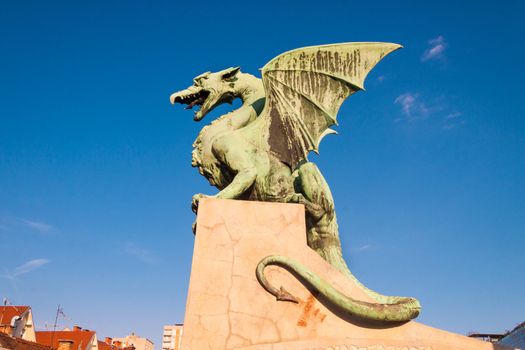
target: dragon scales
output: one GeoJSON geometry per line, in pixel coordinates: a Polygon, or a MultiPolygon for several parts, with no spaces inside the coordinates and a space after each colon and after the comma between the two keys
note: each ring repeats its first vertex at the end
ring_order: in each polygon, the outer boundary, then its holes
{"type": "MultiPolygon", "coordinates": [[[[330,127],[337,123],[336,118],[339,108],[347,97],[362,89],[367,74],[383,57],[401,46],[389,43],[347,43],[303,48],[280,54],[262,68],[262,80],[240,71],[239,67],[229,68],[215,73],[207,72],[196,77],[192,86],[171,95],[171,103],[187,104],[187,110],[199,105],[193,116],[197,122],[217,106],[238,98],[242,100],[241,107],[216,119],[201,130],[193,146],[192,163],[209,182],[220,190],[213,198],[238,199],[305,204],[308,245],[329,263],[358,284],[377,303],[368,303],[350,298],[336,290],[327,282],[315,275],[306,267],[286,257],[273,255],[260,260],[256,270],[257,277],[262,286],[278,300],[296,302],[296,298],[284,289],[272,286],[265,277],[264,270],[267,265],[276,265],[294,272],[306,285],[315,290],[344,313],[368,320],[391,322],[405,322],[418,316],[421,304],[414,298],[381,295],[367,288],[356,280],[343,259],[333,198],[328,185],[316,165],[306,159],[310,151],[316,152],[323,137],[334,132],[330,127]]],[[[192,201],[192,209],[196,214],[200,198],[207,195],[195,194],[192,201]]]]}

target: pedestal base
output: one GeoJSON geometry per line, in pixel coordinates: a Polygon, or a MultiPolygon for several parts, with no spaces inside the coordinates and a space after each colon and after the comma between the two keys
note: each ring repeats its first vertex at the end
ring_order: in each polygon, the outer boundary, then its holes
{"type": "Polygon", "coordinates": [[[182,341],[182,350],[221,350],[225,349],[262,350],[316,350],[320,349],[335,350],[457,350],[510,349],[426,326],[413,321],[398,325],[370,326],[351,319],[343,319],[333,313],[288,272],[278,267],[266,268],[266,276],[274,286],[285,286],[288,291],[299,299],[299,303],[279,302],[261,287],[255,276],[255,269],[259,261],[266,256],[276,254],[289,257],[309,267],[312,271],[331,283],[345,294],[364,301],[373,301],[342,274],[333,268],[306,244],[304,207],[301,205],[209,199],[201,199],[197,224],[197,230],[182,341]]]}

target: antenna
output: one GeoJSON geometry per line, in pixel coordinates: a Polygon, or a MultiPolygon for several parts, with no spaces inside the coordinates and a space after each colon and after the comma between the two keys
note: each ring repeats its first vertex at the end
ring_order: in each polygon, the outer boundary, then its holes
{"type": "Polygon", "coordinates": [[[53,348],[54,341],[56,329],[57,323],[58,322],[58,318],[60,310],[60,303],[57,307],[57,310],[55,319],[53,327],[53,331],[51,341],[50,347],[53,348]]]}

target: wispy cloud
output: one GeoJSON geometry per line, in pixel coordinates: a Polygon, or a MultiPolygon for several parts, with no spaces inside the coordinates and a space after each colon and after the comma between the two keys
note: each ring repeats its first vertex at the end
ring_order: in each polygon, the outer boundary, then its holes
{"type": "Polygon", "coordinates": [[[125,253],[134,257],[145,263],[149,264],[153,264],[157,262],[157,257],[150,251],[132,242],[126,242],[124,248],[125,253]]]}
{"type": "Polygon", "coordinates": [[[444,53],[448,45],[447,44],[443,36],[440,35],[428,41],[429,46],[424,52],[421,57],[421,61],[424,62],[431,60],[436,60],[444,58],[444,53]]]}
{"type": "Polygon", "coordinates": [[[412,121],[426,118],[429,114],[430,110],[424,102],[420,98],[418,93],[407,92],[398,96],[394,101],[394,104],[399,105],[401,109],[402,114],[410,121],[412,121]]]}
{"type": "Polygon", "coordinates": [[[399,122],[403,120],[410,122],[421,121],[429,118],[440,123],[443,130],[447,130],[452,129],[460,125],[466,124],[462,113],[454,109],[450,104],[449,99],[445,96],[441,96],[429,99],[423,99],[419,93],[405,92],[394,99],[394,104],[400,106],[400,117],[394,119],[395,122],[399,122]]]}
{"type": "Polygon", "coordinates": [[[371,251],[376,250],[377,247],[373,244],[370,244],[369,243],[353,248],[352,247],[352,251],[355,253],[353,254],[358,254],[371,251]]]}
{"type": "Polygon", "coordinates": [[[373,248],[373,245],[369,244],[367,244],[360,246],[358,249],[358,251],[364,251],[369,250],[373,248]]]}
{"type": "Polygon", "coordinates": [[[449,114],[445,116],[443,123],[443,129],[448,130],[452,129],[458,126],[466,124],[462,113],[456,111],[456,112],[449,113],[449,114]]]}
{"type": "Polygon", "coordinates": [[[5,274],[0,276],[7,279],[14,280],[18,277],[33,271],[51,262],[50,260],[42,258],[30,260],[16,267],[11,271],[5,268],[5,274]]]}
{"type": "Polygon", "coordinates": [[[42,259],[35,259],[28,261],[14,269],[13,274],[15,277],[18,276],[28,273],[45,265],[51,262],[47,259],[40,258],[42,259]]]}
{"type": "Polygon", "coordinates": [[[48,223],[38,220],[28,219],[24,217],[19,217],[7,214],[0,213],[0,231],[11,232],[15,233],[26,232],[34,232],[42,234],[53,233],[57,228],[48,223]]]}
{"type": "Polygon", "coordinates": [[[21,222],[26,226],[41,233],[46,233],[53,229],[53,226],[44,222],[21,219],[21,222]]]}

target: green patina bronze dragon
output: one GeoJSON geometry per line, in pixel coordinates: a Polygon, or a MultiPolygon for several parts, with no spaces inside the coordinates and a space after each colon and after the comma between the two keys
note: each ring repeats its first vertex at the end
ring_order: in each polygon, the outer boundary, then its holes
{"type": "MultiPolygon", "coordinates": [[[[302,48],[284,53],[273,59],[262,68],[262,80],[240,71],[239,67],[229,68],[215,73],[207,72],[196,77],[193,86],[170,95],[171,103],[187,104],[187,110],[199,105],[193,116],[197,122],[217,106],[238,98],[242,100],[241,107],[220,117],[202,129],[193,146],[192,163],[209,182],[220,190],[214,198],[252,200],[304,204],[306,210],[307,244],[334,267],[354,281],[376,302],[370,303],[357,300],[344,295],[299,263],[288,258],[274,255],[262,259],[257,266],[256,275],[262,286],[279,300],[295,302],[296,298],[282,288],[275,288],[265,279],[264,270],[267,265],[276,265],[292,271],[342,312],[368,320],[391,322],[405,322],[418,316],[420,309],[420,303],[414,298],[381,295],[365,287],[351,273],[342,256],[333,198],[328,185],[316,165],[306,159],[310,151],[317,152],[323,136],[335,132],[329,127],[337,123],[336,116],[341,105],[348,96],[362,89],[367,74],[384,56],[401,47],[390,43],[346,43],[302,48]]],[[[192,201],[192,210],[197,213],[199,200],[206,195],[196,194],[192,201]]]]}

